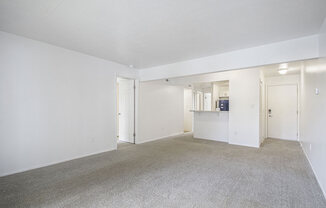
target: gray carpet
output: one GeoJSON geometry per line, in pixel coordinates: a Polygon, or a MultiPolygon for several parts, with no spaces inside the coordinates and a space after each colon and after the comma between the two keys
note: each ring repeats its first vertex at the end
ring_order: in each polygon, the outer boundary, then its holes
{"type": "Polygon", "coordinates": [[[139,145],[126,145],[114,151],[13,175],[0,178],[0,207],[115,207],[119,208],[128,207],[221,207],[296,207],[311,208],[326,207],[326,202],[310,167],[300,147],[299,143],[286,141],[267,139],[261,149],[249,148],[210,141],[193,139],[191,135],[159,140],[139,145]]]}

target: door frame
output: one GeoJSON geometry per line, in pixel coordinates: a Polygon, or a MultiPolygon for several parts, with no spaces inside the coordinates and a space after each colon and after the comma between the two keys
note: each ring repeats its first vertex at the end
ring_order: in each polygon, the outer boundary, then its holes
{"type": "MultiPolygon", "coordinates": [[[[282,84],[266,84],[265,94],[266,94],[265,104],[266,102],[265,110],[265,114],[266,134],[266,138],[270,138],[268,136],[268,130],[269,132],[268,125],[268,91],[268,87],[277,86],[296,86],[297,90],[297,140],[295,141],[300,141],[300,128],[299,130],[300,124],[300,96],[300,91],[299,93],[300,88],[300,84],[298,83],[286,83],[282,84]]],[[[291,141],[293,141],[292,139],[291,141]]]]}
{"type": "Polygon", "coordinates": [[[119,109],[118,102],[119,102],[118,91],[117,87],[118,81],[119,78],[123,79],[132,80],[133,82],[133,93],[134,97],[133,104],[134,111],[133,120],[133,142],[130,144],[136,144],[136,135],[137,125],[136,127],[137,121],[137,114],[138,90],[137,92],[138,88],[139,83],[138,80],[129,77],[121,76],[117,74],[116,73],[115,80],[115,84],[114,86],[116,103],[115,101],[115,139],[117,144],[118,142],[118,138],[119,134],[118,125],[119,120],[118,119],[119,114],[118,109],[119,109]]]}

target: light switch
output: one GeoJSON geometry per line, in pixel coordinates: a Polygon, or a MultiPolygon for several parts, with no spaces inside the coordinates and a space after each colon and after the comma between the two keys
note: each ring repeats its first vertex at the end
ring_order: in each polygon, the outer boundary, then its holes
{"type": "Polygon", "coordinates": [[[317,88],[315,88],[315,94],[318,95],[319,95],[319,89],[317,88]]]}

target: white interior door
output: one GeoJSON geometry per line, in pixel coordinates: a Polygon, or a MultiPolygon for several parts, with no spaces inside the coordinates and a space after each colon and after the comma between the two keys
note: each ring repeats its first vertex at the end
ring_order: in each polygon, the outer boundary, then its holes
{"type": "Polygon", "coordinates": [[[118,80],[119,86],[119,104],[118,111],[119,109],[118,117],[119,115],[118,122],[118,128],[119,126],[118,132],[119,140],[127,142],[134,143],[134,81],[132,80],[124,79],[120,79],[118,80]]]}
{"type": "Polygon", "coordinates": [[[211,111],[211,101],[212,103],[211,98],[211,93],[204,93],[204,111],[211,111]]]}
{"type": "Polygon", "coordinates": [[[275,138],[289,140],[297,140],[298,138],[298,106],[298,100],[297,85],[280,85],[278,86],[268,86],[268,102],[267,100],[268,106],[268,138],[275,138]]]}

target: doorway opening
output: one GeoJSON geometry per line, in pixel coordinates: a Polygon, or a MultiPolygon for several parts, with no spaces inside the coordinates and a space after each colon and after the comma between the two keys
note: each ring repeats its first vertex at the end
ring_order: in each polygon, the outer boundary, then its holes
{"type": "MultiPolygon", "coordinates": [[[[223,111],[229,111],[229,80],[222,80],[224,81],[202,82],[186,82],[184,89],[184,132],[193,132],[196,125],[195,114],[199,112],[213,113],[216,116],[216,112],[223,111]]],[[[204,129],[208,126],[206,125],[200,129],[204,129]]],[[[216,126],[213,125],[213,129],[216,130],[216,126]]],[[[224,128],[224,132],[228,128],[224,128]]],[[[223,137],[228,137],[223,134],[223,137]]],[[[219,129],[218,132],[222,132],[219,129]]],[[[211,132],[213,131],[207,130],[211,132]]]]}
{"type": "Polygon", "coordinates": [[[298,60],[297,62],[274,64],[262,67],[260,70],[260,140],[261,145],[265,139],[269,138],[298,141],[300,136],[300,131],[299,127],[300,121],[300,102],[301,78],[302,80],[301,73],[303,62],[298,60]]]}
{"type": "Polygon", "coordinates": [[[274,138],[287,140],[291,140],[298,141],[298,86],[294,84],[291,85],[271,85],[267,87],[267,116],[268,114],[267,123],[267,136],[270,138],[274,138]]]}
{"type": "Polygon", "coordinates": [[[184,133],[192,132],[193,130],[193,112],[190,111],[194,109],[193,106],[193,92],[191,88],[184,88],[184,133]]]}
{"type": "Polygon", "coordinates": [[[135,144],[135,80],[118,77],[117,80],[117,125],[117,143],[130,143],[135,144]]]}

